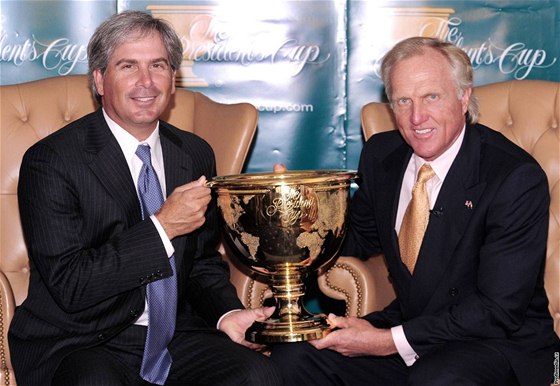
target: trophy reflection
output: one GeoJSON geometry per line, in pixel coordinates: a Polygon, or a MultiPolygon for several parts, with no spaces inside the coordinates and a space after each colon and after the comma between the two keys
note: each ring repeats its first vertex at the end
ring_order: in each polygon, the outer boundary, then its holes
{"type": "Polygon", "coordinates": [[[340,170],[319,171],[292,171],[281,173],[255,173],[216,177],[209,185],[218,193],[218,205],[224,219],[226,236],[237,258],[245,266],[264,277],[271,285],[276,307],[272,316],[265,321],[257,321],[246,332],[246,340],[259,343],[296,342],[321,338],[327,334],[330,327],[325,315],[309,313],[303,306],[303,296],[305,292],[304,279],[307,273],[323,268],[336,257],[345,235],[350,182],[356,177],[355,172],[340,170]]]}

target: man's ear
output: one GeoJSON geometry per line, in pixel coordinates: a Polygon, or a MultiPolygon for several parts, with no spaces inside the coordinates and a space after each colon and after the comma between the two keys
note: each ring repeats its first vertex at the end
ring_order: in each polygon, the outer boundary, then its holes
{"type": "Polygon", "coordinates": [[[104,92],[103,75],[100,69],[97,69],[93,70],[93,77],[95,85],[97,92],[100,96],[103,96],[104,92]]]}
{"type": "Polygon", "coordinates": [[[176,76],[177,70],[172,70],[172,83],[171,94],[174,94],[176,90],[176,76]]]}
{"type": "Polygon", "coordinates": [[[462,106],[462,110],[463,114],[466,114],[468,110],[469,103],[471,96],[472,92],[472,88],[470,87],[463,91],[463,94],[461,100],[462,106]]]}

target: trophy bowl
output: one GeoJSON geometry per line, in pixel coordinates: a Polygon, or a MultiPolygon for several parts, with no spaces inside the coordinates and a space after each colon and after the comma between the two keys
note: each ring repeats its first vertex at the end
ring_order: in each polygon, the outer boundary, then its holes
{"type": "Polygon", "coordinates": [[[265,278],[271,286],[276,309],[271,317],[264,321],[257,321],[246,331],[246,340],[258,343],[296,342],[321,338],[327,334],[330,327],[324,314],[315,315],[307,311],[303,305],[303,296],[305,292],[304,279],[307,273],[324,268],[336,257],[346,233],[346,221],[349,199],[350,182],[357,177],[356,172],[344,170],[325,170],[321,171],[289,171],[282,173],[251,173],[216,177],[207,184],[217,192],[217,202],[225,224],[226,239],[240,262],[254,272],[265,278]]]}

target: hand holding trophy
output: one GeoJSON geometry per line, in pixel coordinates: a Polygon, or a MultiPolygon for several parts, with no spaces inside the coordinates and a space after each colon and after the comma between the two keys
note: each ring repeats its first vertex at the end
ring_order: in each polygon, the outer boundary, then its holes
{"type": "Polygon", "coordinates": [[[218,193],[218,205],[224,219],[226,236],[238,260],[253,271],[264,276],[271,284],[276,306],[274,313],[268,320],[255,322],[246,333],[246,340],[258,343],[295,342],[323,338],[330,328],[325,315],[313,315],[303,307],[303,296],[305,292],[303,281],[307,273],[323,268],[336,257],[345,235],[350,182],[357,177],[355,172],[343,170],[303,171],[287,171],[283,165],[275,165],[275,173],[252,173],[217,177],[207,184],[218,193]]]}

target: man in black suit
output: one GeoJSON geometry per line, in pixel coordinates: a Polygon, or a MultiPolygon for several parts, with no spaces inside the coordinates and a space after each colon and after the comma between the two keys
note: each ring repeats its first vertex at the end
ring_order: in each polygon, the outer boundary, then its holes
{"type": "Polygon", "coordinates": [[[472,93],[472,68],[468,56],[458,47],[430,38],[411,38],[398,43],[383,59],[381,73],[399,130],[375,135],[365,145],[359,165],[361,183],[352,201],[349,220],[350,227],[343,253],[363,257],[384,252],[397,298],[384,309],[361,318],[328,316],[336,329],[324,338],[308,343],[274,347],[272,359],[289,371],[291,385],[416,385],[445,386],[454,385],[533,386],[550,384],[553,374],[553,358],[558,339],[554,332],[543,281],[550,199],[546,176],[533,158],[500,134],[477,123],[478,109],[472,93]],[[411,213],[424,222],[411,220],[411,213]]]}
{"type": "Polygon", "coordinates": [[[142,12],[125,12],[111,17],[97,29],[88,46],[90,81],[102,108],[59,130],[30,148],[23,159],[18,190],[21,217],[30,258],[31,274],[28,297],[16,311],[9,333],[11,353],[18,385],[139,385],[156,384],[221,385],[278,385],[283,382],[274,364],[257,350],[261,348],[244,340],[244,331],[255,319],[267,317],[272,309],[244,310],[229,279],[227,267],[216,250],[220,238],[216,204],[205,184],[206,177],[215,175],[215,161],[211,147],[199,137],[158,120],[175,90],[175,73],[182,60],[182,44],[170,26],[142,12]],[[163,318],[164,327],[149,328],[162,320],[154,310],[156,296],[147,290],[151,284],[174,282],[169,293],[159,293],[164,312],[171,310],[175,316],[163,318]],[[143,191],[145,186],[157,190],[160,202],[167,197],[160,209],[147,209],[154,196],[143,191]],[[147,337],[151,334],[164,343],[160,350],[148,349],[147,337]],[[141,159],[136,149],[147,149],[149,163],[141,159]],[[161,338],[161,331],[170,331],[171,335],[161,338]],[[148,354],[154,359],[143,364],[148,354]]]}

